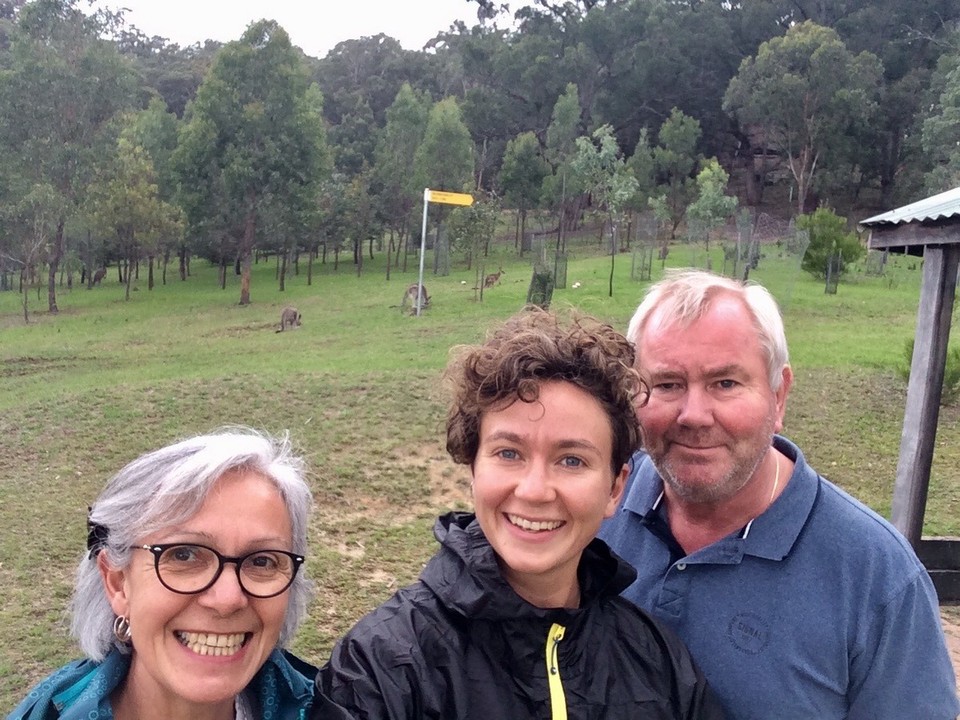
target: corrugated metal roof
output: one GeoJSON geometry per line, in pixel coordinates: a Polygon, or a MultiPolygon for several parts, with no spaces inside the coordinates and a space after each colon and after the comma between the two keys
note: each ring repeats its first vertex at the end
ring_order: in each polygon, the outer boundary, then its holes
{"type": "Polygon", "coordinates": [[[863,226],[888,224],[895,225],[917,221],[919,222],[949,218],[960,215],[960,186],[953,189],[867,219],[859,222],[863,226]]]}

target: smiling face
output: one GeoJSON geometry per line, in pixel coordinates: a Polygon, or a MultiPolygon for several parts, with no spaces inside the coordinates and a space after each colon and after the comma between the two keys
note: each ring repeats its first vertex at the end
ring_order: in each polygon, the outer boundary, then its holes
{"type": "Polygon", "coordinates": [[[486,411],[481,417],[479,446],[473,466],[473,495],[478,522],[499,558],[505,579],[520,596],[539,607],[576,606],[579,596],[577,569],[583,549],[595,536],[603,519],[612,515],[618,505],[627,471],[626,466],[616,476],[611,472],[612,428],[608,417],[596,399],[570,382],[550,381],[541,384],[538,400],[531,403],[516,401],[504,409],[486,411]]]}
{"type": "MultiPolygon", "coordinates": [[[[287,608],[289,589],[275,597],[263,599],[249,597],[240,588],[234,564],[226,564],[218,580],[205,591],[191,595],[177,594],[163,587],[156,576],[153,554],[145,550],[135,549],[129,566],[121,570],[111,569],[101,555],[101,571],[113,611],[129,618],[134,653],[122,700],[139,707],[169,708],[168,716],[173,716],[173,707],[184,713],[193,704],[233,703],[235,696],[244,689],[276,646],[287,608]]],[[[204,544],[230,557],[264,549],[291,550],[292,534],[289,514],[275,484],[255,472],[227,472],[215,483],[200,510],[183,524],[141,538],[138,544],[191,543],[204,544]]]]}
{"type": "Polygon", "coordinates": [[[781,431],[787,394],[793,377],[788,366],[784,368],[780,389],[775,392],[770,387],[766,358],[746,305],[732,295],[722,295],[715,299],[703,316],[687,327],[661,323],[655,310],[637,344],[641,371],[650,382],[649,402],[636,410],[643,428],[644,446],[672,494],[682,500],[701,503],[721,502],[735,495],[748,484],[771,445],[773,433],[781,431]]]}

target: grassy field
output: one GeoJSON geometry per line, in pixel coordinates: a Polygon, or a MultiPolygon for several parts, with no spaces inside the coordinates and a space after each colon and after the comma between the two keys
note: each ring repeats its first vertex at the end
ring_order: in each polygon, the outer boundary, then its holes
{"type": "MultiPolygon", "coordinates": [[[[447,461],[442,445],[443,401],[437,381],[452,345],[480,340],[486,328],[524,305],[531,265],[513,253],[511,242],[485,263],[506,272],[478,303],[474,271],[456,267],[447,277],[424,277],[433,302],[420,318],[401,315],[397,307],[407,285],[416,280],[415,267],[386,281],[382,258],[366,261],[361,277],[350,264],[317,266],[310,287],[303,267],[280,294],[272,261],[255,265],[251,306],[238,307],[238,278],[230,274],[226,291],[218,288],[215,269],[195,260],[189,280],[173,279],[149,292],[142,278],[127,302],[113,270],[103,287],[59,291],[60,315],[49,316],[31,291],[32,322],[25,326],[16,292],[0,292],[0,713],[6,714],[34,681],[78,653],[68,637],[63,613],[71,591],[73,569],[84,547],[86,509],[111,473],[138,454],[182,437],[234,422],[289,433],[309,459],[317,504],[308,567],[319,592],[293,649],[320,664],[336,638],[361,615],[415,577],[434,548],[430,527],[439,510],[469,506],[467,473],[447,461]],[[302,328],[275,334],[282,306],[294,303],[304,315],[302,328]]],[[[788,405],[786,434],[801,444],[815,468],[888,516],[905,400],[905,385],[896,372],[916,319],[921,269],[916,259],[896,258],[882,278],[856,273],[831,296],[772,245],[752,277],[768,285],[783,305],[797,381],[788,405]]],[[[646,284],[630,280],[631,255],[617,257],[613,298],[608,295],[609,257],[598,257],[596,243],[587,242],[572,253],[567,288],[555,291],[554,306],[575,305],[624,328],[646,284]]],[[[960,436],[957,407],[942,411],[925,530],[936,535],[960,535],[960,436]]],[[[667,264],[703,263],[704,254],[673,250],[667,264]]]]}

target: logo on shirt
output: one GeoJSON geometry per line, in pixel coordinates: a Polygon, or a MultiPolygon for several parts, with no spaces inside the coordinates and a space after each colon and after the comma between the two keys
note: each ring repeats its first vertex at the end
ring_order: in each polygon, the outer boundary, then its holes
{"type": "Polygon", "coordinates": [[[746,612],[735,615],[730,621],[727,630],[728,638],[737,650],[746,654],[755,655],[763,651],[768,644],[770,635],[768,622],[755,613],[746,612]]]}

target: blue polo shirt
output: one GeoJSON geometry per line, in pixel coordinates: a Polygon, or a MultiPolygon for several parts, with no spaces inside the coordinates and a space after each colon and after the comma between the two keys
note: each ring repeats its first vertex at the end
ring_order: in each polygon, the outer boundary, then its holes
{"type": "Polygon", "coordinates": [[[955,679],[941,625],[937,598],[931,580],[908,542],[891,524],[811,469],[797,446],[777,435],[773,445],[796,464],[794,471],[778,500],[742,530],[686,556],[667,526],[662,503],[663,482],[647,455],[635,454],[624,500],[615,515],[605,522],[598,535],[638,570],[638,578],[622,594],[670,626],[684,641],[733,720],[954,720],[960,712],[955,679]]]}

